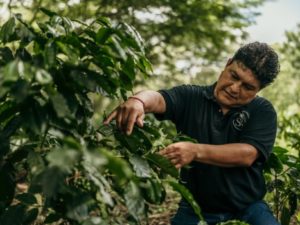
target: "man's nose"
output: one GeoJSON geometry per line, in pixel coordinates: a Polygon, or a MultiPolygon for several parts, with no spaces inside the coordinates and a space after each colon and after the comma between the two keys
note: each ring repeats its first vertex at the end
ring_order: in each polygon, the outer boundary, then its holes
{"type": "Polygon", "coordinates": [[[231,92],[235,94],[239,93],[241,87],[241,83],[239,82],[234,82],[230,87],[231,92]]]}

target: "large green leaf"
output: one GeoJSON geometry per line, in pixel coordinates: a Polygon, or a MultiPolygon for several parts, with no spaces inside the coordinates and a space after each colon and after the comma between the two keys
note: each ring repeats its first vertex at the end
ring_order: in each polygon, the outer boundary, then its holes
{"type": "Polygon", "coordinates": [[[142,197],[138,187],[135,183],[131,181],[125,188],[125,203],[128,209],[128,212],[134,217],[136,221],[142,221],[145,217],[146,216],[145,213],[146,208],[145,207],[145,203],[142,197]]]}
{"type": "Polygon", "coordinates": [[[57,92],[50,96],[51,102],[56,113],[59,118],[65,118],[66,116],[70,116],[70,111],[67,104],[66,100],[63,95],[57,92]]]}
{"type": "Polygon", "coordinates": [[[125,160],[120,157],[113,154],[105,149],[101,148],[103,149],[99,149],[99,152],[108,160],[107,163],[106,168],[110,170],[110,172],[116,176],[116,180],[120,183],[123,183],[127,181],[133,176],[132,172],[128,164],[125,160]]]}
{"type": "Polygon", "coordinates": [[[80,158],[81,155],[79,151],[65,147],[65,148],[53,150],[47,155],[47,159],[49,163],[49,166],[57,167],[58,168],[62,171],[67,172],[65,173],[70,173],[75,165],[79,162],[80,158]]]}
{"type": "Polygon", "coordinates": [[[279,172],[283,171],[283,165],[279,157],[273,153],[269,156],[269,158],[265,167],[265,171],[270,173],[272,171],[270,170],[274,170],[277,173],[281,173],[279,172]]]}
{"type": "Polygon", "coordinates": [[[186,187],[180,184],[176,181],[170,179],[165,181],[176,191],[180,193],[183,197],[190,205],[193,209],[195,213],[199,218],[199,219],[204,220],[201,214],[201,210],[199,206],[195,200],[194,199],[192,195],[186,187]]]}
{"type": "Polygon", "coordinates": [[[143,196],[147,202],[151,203],[152,204],[161,204],[165,199],[166,195],[166,191],[160,179],[155,177],[151,177],[153,178],[148,179],[150,178],[140,180],[140,184],[139,185],[142,191],[143,196]]]}
{"type": "Polygon", "coordinates": [[[180,177],[179,176],[179,172],[178,171],[172,163],[166,158],[165,157],[155,153],[149,153],[151,154],[147,154],[146,153],[145,158],[150,161],[149,162],[154,164],[164,172],[176,178],[180,177]]]}
{"type": "Polygon", "coordinates": [[[8,208],[0,217],[1,225],[13,225],[11,224],[18,225],[23,225],[23,221],[25,216],[26,211],[26,207],[25,206],[21,204],[17,204],[9,207],[8,208]]]}
{"type": "Polygon", "coordinates": [[[1,27],[0,34],[0,40],[4,43],[9,42],[12,35],[14,34],[16,25],[15,20],[15,18],[13,17],[11,18],[1,27]]]}

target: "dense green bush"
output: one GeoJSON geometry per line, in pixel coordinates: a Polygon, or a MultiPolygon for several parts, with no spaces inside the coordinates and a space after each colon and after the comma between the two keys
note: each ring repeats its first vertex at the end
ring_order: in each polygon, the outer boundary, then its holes
{"type": "Polygon", "coordinates": [[[166,142],[161,131],[149,122],[142,129],[136,128],[130,137],[119,132],[114,125],[104,126],[92,124],[91,119],[95,112],[89,94],[94,93],[111,98],[121,98],[126,99],[132,88],[136,76],[146,76],[152,67],[144,55],[143,42],[134,28],[125,23],[112,25],[107,18],[99,18],[89,24],[71,20],[44,9],[41,10],[50,18],[45,22],[39,22],[32,26],[17,15],[9,19],[2,27],[0,33],[1,46],[0,51],[0,215],[1,225],[22,224],[47,224],[55,222],[61,224],[67,222],[71,224],[139,224],[147,219],[149,204],[161,204],[165,198],[165,185],[170,185],[190,201],[201,218],[200,210],[187,190],[177,182],[178,172],[171,163],[155,152],[166,142]],[[21,189],[19,184],[25,184],[21,189]]]}
{"type": "Polygon", "coordinates": [[[282,117],[280,122],[278,139],[282,139],[285,143],[284,147],[275,146],[265,169],[265,175],[267,182],[267,186],[268,192],[267,199],[272,207],[276,216],[282,225],[289,225],[293,216],[299,223],[300,220],[295,217],[295,214],[300,212],[296,210],[299,209],[300,189],[300,137],[299,133],[300,121],[299,113],[286,118],[282,117]]]}

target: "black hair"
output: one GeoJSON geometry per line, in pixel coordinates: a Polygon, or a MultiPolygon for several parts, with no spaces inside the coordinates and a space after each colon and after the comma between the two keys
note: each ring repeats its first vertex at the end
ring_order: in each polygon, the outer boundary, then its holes
{"type": "Polygon", "coordinates": [[[277,76],[280,70],[279,60],[277,54],[268,44],[264,43],[257,42],[253,42],[245,45],[238,49],[232,59],[234,61],[238,61],[242,63],[253,72],[253,73],[260,82],[261,88],[263,88],[272,83],[277,76]]]}

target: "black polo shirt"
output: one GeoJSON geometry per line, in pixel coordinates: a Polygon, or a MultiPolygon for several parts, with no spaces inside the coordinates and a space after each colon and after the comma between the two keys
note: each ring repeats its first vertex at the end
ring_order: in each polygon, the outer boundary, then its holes
{"type": "Polygon", "coordinates": [[[196,162],[192,162],[189,169],[181,169],[181,180],[192,193],[194,197],[204,212],[212,213],[227,212],[236,212],[243,209],[253,202],[263,198],[266,191],[263,173],[263,164],[269,156],[272,150],[276,134],[277,120],[276,113],[271,103],[262,97],[256,97],[248,104],[238,108],[234,108],[224,115],[219,106],[214,99],[213,92],[215,85],[207,86],[184,85],[167,90],[160,91],[166,102],[166,112],[163,114],[157,114],[156,118],[170,120],[175,123],[178,132],[182,133],[196,139],[199,143],[212,144],[241,143],[247,143],[253,145],[259,151],[260,155],[258,159],[249,167],[222,167],[196,162]]]}

